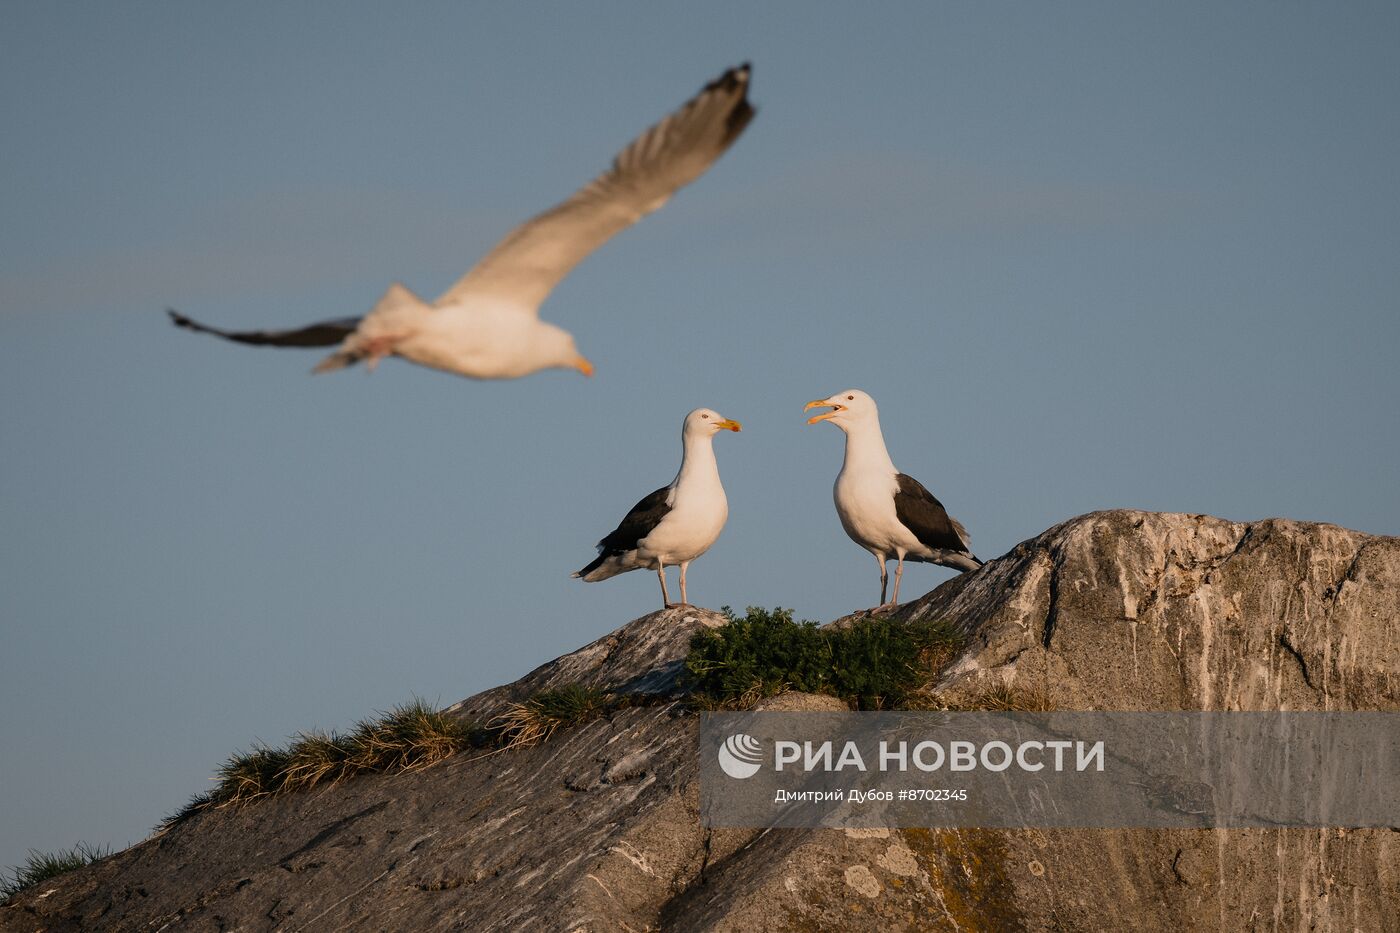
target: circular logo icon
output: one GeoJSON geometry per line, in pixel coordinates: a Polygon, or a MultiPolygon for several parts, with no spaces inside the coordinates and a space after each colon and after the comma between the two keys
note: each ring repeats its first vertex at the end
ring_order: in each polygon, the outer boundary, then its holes
{"type": "Polygon", "coordinates": [[[758,740],[744,733],[737,733],[727,738],[719,748],[717,755],[722,770],[731,778],[744,779],[751,777],[760,769],[762,757],[762,745],[758,740]]]}

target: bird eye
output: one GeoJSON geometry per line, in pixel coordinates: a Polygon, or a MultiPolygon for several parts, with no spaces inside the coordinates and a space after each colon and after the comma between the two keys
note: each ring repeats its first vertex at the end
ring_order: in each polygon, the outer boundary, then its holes
{"type": "Polygon", "coordinates": [[[854,400],[854,396],[852,395],[848,395],[847,398],[849,400],[854,400]]]}
{"type": "Polygon", "coordinates": [[[702,419],[708,420],[708,414],[702,414],[702,419]]]}

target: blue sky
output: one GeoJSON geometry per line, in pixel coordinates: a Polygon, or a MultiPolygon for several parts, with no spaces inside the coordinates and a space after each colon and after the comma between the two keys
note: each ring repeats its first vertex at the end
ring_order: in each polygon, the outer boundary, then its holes
{"type": "MultiPolygon", "coordinates": [[[[875,602],[874,563],[842,534],[829,499],[842,448],[835,428],[803,425],[802,403],[854,385],[876,396],[894,461],[940,496],[989,558],[1079,512],[1118,507],[1321,520],[1386,535],[1400,530],[1396,477],[1400,267],[1400,11],[1392,4],[703,4],[7,4],[0,11],[0,529],[0,865],[81,840],[124,847],[199,789],[229,752],[308,728],[337,728],[415,695],[447,703],[515,676],[658,606],[655,577],[641,572],[590,586],[568,578],[637,498],[673,477],[683,413],[705,404],[746,425],[716,442],[732,515],[720,543],[691,569],[690,594],[700,605],[783,605],[820,620],[875,602]],[[166,305],[225,326],[273,325],[364,313],[392,279],[435,296],[515,223],[569,194],[636,134],[729,65],[752,59],[758,119],[712,172],[580,266],[544,307],[599,367],[594,380],[559,371],[509,383],[475,383],[389,361],[377,372],[310,377],[315,354],[239,348],[171,329],[166,305]]],[[[915,566],[903,590],[917,596],[951,572],[915,566]]]]}

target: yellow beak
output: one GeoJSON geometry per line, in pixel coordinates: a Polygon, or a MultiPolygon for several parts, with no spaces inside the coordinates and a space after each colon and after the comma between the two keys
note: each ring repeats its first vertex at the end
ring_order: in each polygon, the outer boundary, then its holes
{"type": "Polygon", "coordinates": [[[732,420],[724,420],[715,423],[716,428],[725,429],[735,432],[740,432],[742,427],[739,422],[732,420]]]}
{"type": "Polygon", "coordinates": [[[808,402],[804,408],[804,412],[815,407],[830,407],[834,410],[814,416],[807,421],[808,424],[814,424],[832,417],[841,410],[842,406],[834,405],[827,400],[823,399],[808,402]]]}
{"type": "Polygon", "coordinates": [[[584,357],[580,355],[574,361],[573,366],[580,372],[587,377],[592,377],[594,373],[594,367],[592,363],[584,357]]]}

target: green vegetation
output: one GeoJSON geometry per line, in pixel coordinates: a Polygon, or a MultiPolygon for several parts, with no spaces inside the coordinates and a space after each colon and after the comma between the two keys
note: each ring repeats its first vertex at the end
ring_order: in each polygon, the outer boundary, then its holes
{"type": "Polygon", "coordinates": [[[42,853],[31,850],[23,865],[11,868],[8,875],[0,874],[0,905],[18,893],[37,884],[94,862],[111,854],[111,850],[95,848],[81,842],[71,849],[53,853],[42,853]]]}
{"type": "Polygon", "coordinates": [[[687,679],[696,705],[705,708],[732,708],[748,706],[759,699],[789,690],[834,695],[861,709],[887,709],[905,706],[953,658],[964,641],[950,626],[935,622],[905,623],[878,617],[859,620],[844,628],[820,628],[813,621],[793,622],[791,610],[750,607],[742,618],[726,607],[727,626],[699,631],[693,638],[686,664],[687,679]]]}

